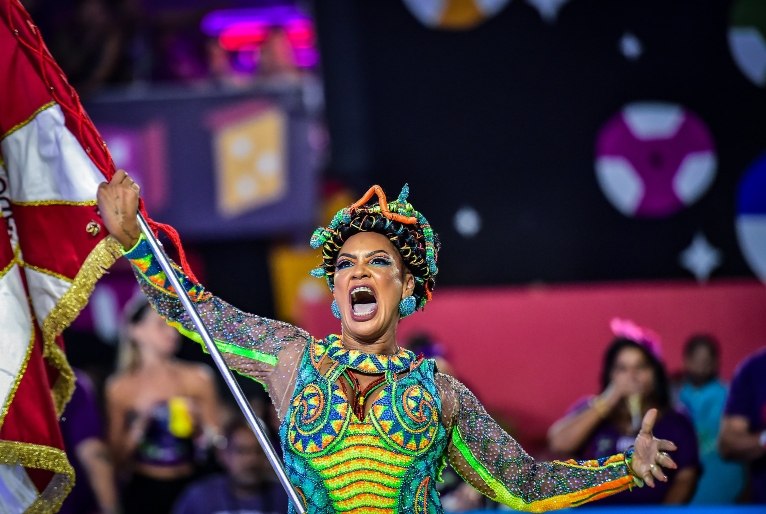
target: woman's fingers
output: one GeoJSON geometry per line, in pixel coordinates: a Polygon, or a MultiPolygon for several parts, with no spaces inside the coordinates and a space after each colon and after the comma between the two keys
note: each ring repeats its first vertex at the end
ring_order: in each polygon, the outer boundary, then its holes
{"type": "Polygon", "coordinates": [[[657,409],[652,408],[648,410],[644,417],[642,421],[641,428],[639,434],[644,434],[651,435],[657,416],[657,409]]]}
{"type": "Polygon", "coordinates": [[[641,478],[647,486],[651,487],[655,487],[654,476],[652,472],[647,467],[647,470],[642,474],[641,478]]]}
{"type": "Polygon", "coordinates": [[[677,465],[674,461],[670,456],[670,455],[663,451],[659,451],[656,458],[656,463],[664,468],[677,469],[677,465]]]}
{"type": "Polygon", "coordinates": [[[658,449],[661,451],[676,451],[677,447],[672,441],[663,439],[659,439],[658,442],[658,449]]]}

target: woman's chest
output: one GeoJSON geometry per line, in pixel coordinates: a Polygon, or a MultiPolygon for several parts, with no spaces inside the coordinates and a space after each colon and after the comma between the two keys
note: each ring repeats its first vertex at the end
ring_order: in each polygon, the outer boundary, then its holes
{"type": "Polygon", "coordinates": [[[289,450],[305,456],[318,456],[355,447],[365,451],[375,449],[410,456],[418,456],[428,451],[446,432],[440,422],[441,402],[429,368],[417,369],[399,379],[386,378],[376,382],[367,380],[363,385],[353,385],[353,376],[341,367],[335,367],[324,374],[313,368],[301,373],[294,392],[289,410],[283,422],[283,435],[289,450]]]}

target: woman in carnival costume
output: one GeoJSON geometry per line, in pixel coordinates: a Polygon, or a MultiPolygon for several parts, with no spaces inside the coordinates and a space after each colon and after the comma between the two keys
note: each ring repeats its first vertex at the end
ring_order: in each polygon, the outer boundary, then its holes
{"type": "MultiPolygon", "coordinates": [[[[286,471],[310,513],[351,512],[442,512],[435,483],[447,462],[465,479],[486,496],[520,511],[542,511],[577,505],[641,485],[667,480],[661,467],[674,468],[675,464],[667,452],[676,449],[674,443],[652,437],[656,411],[648,412],[632,449],[600,460],[536,462],[486,412],[474,395],[455,378],[439,372],[431,359],[423,359],[397,345],[398,321],[424,307],[431,298],[437,272],[438,241],[426,219],[407,202],[408,187],[391,203],[378,186],[373,186],[361,200],[338,212],[327,227],[315,230],[310,245],[322,250],[323,263],[311,274],[325,278],[334,296],[332,310],[341,323],[341,334],[317,339],[296,326],[242,312],[177,272],[231,369],[265,383],[281,421],[280,433],[286,471]]],[[[122,244],[140,283],[155,309],[173,326],[191,339],[201,340],[166,279],[136,223],[138,186],[121,170],[98,193],[100,211],[107,229],[122,244]]]]}

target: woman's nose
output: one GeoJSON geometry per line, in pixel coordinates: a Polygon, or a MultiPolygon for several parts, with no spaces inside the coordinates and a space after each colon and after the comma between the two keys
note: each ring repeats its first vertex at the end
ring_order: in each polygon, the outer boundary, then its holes
{"type": "Polygon", "coordinates": [[[358,263],[353,267],[352,275],[354,278],[358,278],[365,277],[369,276],[369,271],[366,265],[362,263],[358,263]]]}

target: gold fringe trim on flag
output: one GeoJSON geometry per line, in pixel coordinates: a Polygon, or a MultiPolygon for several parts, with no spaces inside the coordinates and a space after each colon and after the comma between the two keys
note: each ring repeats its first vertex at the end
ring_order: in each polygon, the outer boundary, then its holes
{"type": "MultiPolygon", "coordinates": [[[[2,411],[0,411],[0,427],[2,427],[5,418],[14,398],[19,385],[23,376],[25,375],[27,366],[35,343],[36,332],[33,326],[30,326],[30,338],[24,359],[16,374],[14,383],[7,397],[6,403],[2,407],[2,411]]],[[[33,319],[30,312],[30,322],[33,319]]]]}
{"type": "Polygon", "coordinates": [[[51,447],[35,444],[2,440],[0,444],[0,464],[12,466],[19,464],[27,468],[33,468],[51,471],[55,474],[48,485],[26,511],[26,514],[47,514],[57,512],[72,488],[75,480],[74,471],[68,460],[64,451],[51,447]]]}
{"type": "Polygon", "coordinates": [[[122,245],[111,236],[107,236],[98,243],[86,258],[74,279],[71,286],[62,296],[42,324],[43,344],[43,355],[61,374],[52,389],[52,393],[56,410],[60,417],[73,392],[75,377],[63,351],[55,342],[55,338],[59,335],[71,324],[88,302],[96,283],[122,254],[122,245]]]}
{"type": "Polygon", "coordinates": [[[24,207],[45,206],[53,205],[62,206],[60,205],[69,206],[93,206],[97,205],[97,200],[74,201],[55,199],[57,200],[46,200],[24,201],[13,201],[11,205],[24,207]]]}

